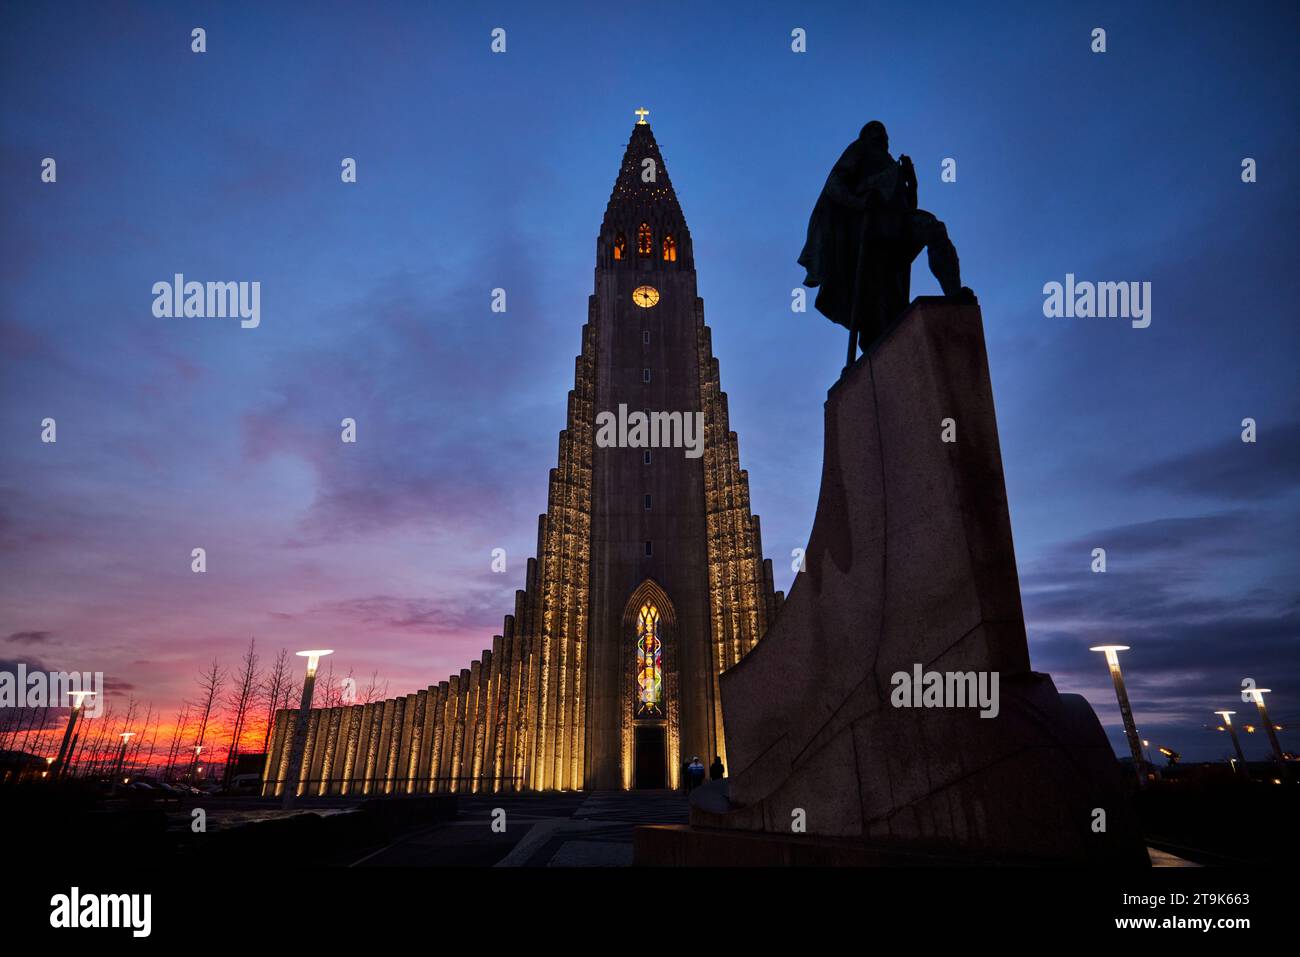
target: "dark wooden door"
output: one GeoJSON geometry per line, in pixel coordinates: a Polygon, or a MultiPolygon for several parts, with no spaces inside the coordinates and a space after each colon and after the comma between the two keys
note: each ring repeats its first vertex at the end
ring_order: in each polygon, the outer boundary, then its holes
{"type": "Polygon", "coordinates": [[[661,726],[640,726],[635,729],[635,771],[634,780],[636,789],[662,789],[666,787],[665,727],[661,726]]]}

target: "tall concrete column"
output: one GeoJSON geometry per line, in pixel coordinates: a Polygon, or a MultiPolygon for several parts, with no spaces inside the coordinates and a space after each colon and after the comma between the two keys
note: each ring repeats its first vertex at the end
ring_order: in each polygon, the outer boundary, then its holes
{"type": "Polygon", "coordinates": [[[1113,645],[1103,645],[1090,648],[1091,651],[1104,652],[1112,679],[1117,698],[1126,735],[1140,787],[1145,787],[1147,783],[1146,763],[1141,752],[1140,743],[1117,657],[1119,651],[1129,650],[1129,646],[1113,645]]]}
{"type": "Polygon", "coordinates": [[[308,658],[307,672],[304,679],[300,707],[296,716],[283,795],[283,807],[288,808],[292,806],[297,795],[297,787],[302,765],[314,687],[314,682],[320,657],[333,653],[331,650],[298,651],[297,656],[308,658]]]}

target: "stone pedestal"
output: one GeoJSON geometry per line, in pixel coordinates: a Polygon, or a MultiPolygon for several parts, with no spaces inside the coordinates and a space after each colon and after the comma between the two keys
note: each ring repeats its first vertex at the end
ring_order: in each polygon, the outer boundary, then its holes
{"type": "MultiPolygon", "coordinates": [[[[831,389],[826,405],[822,484],[805,566],[775,622],[752,651],[720,678],[729,763],[729,789],[707,788],[692,805],[692,827],[750,832],[783,843],[800,837],[791,824],[802,819],[808,838],[989,859],[1147,863],[1146,854],[1111,747],[1085,699],[1058,693],[1049,676],[1030,669],[980,307],[921,297],[831,389]],[[998,716],[983,719],[976,708],[898,708],[891,703],[891,676],[920,664],[925,672],[998,672],[998,716]],[[1105,832],[1094,831],[1095,808],[1105,812],[1105,832]]],[[[673,858],[698,860],[699,853],[682,850],[689,837],[672,834],[673,858]]],[[[706,837],[717,855],[727,844],[714,829],[706,837]]],[[[638,862],[654,863],[653,840],[638,862]]]]}

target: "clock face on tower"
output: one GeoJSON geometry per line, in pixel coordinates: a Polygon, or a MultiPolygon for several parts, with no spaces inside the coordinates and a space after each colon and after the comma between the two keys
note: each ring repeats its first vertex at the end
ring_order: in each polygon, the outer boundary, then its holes
{"type": "Polygon", "coordinates": [[[659,294],[658,290],[651,286],[640,286],[633,291],[632,296],[633,302],[638,306],[642,308],[650,308],[657,304],[659,300],[659,294]]]}

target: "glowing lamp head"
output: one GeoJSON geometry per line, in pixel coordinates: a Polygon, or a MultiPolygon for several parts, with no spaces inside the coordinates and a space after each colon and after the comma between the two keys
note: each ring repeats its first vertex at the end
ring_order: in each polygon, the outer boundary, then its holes
{"type": "Polygon", "coordinates": [[[1214,713],[1223,717],[1225,726],[1231,726],[1231,721],[1230,716],[1236,713],[1235,711],[1225,710],[1221,710],[1219,711],[1215,711],[1214,713]]]}
{"type": "Polygon", "coordinates": [[[137,733],[128,731],[120,733],[120,737],[122,738],[124,743],[128,741],[132,737],[137,733]]]}
{"type": "Polygon", "coordinates": [[[308,658],[308,665],[307,670],[308,676],[313,676],[316,672],[319,661],[319,659],[333,653],[333,650],[318,649],[296,652],[297,656],[308,658]]]}
{"type": "Polygon", "coordinates": [[[1095,652],[1104,652],[1108,665],[1113,668],[1118,668],[1118,661],[1117,652],[1129,650],[1130,646],[1114,644],[1091,646],[1089,650],[1095,652]]]}
{"type": "Polygon", "coordinates": [[[1252,696],[1253,700],[1256,705],[1260,705],[1264,702],[1262,696],[1267,693],[1271,693],[1271,689],[1265,688],[1253,688],[1248,690],[1252,696]]]}
{"type": "Polygon", "coordinates": [[[69,698],[73,699],[73,710],[79,710],[82,706],[86,697],[94,696],[96,692],[92,691],[77,690],[67,692],[69,698]]]}

